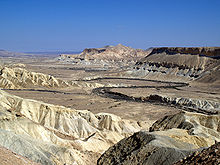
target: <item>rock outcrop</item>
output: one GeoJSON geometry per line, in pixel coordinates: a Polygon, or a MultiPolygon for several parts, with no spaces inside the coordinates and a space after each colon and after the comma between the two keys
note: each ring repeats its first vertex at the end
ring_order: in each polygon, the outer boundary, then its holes
{"type": "Polygon", "coordinates": [[[168,130],[174,128],[184,129],[187,130],[190,135],[197,135],[203,137],[210,137],[217,141],[220,141],[220,115],[207,115],[196,113],[184,112],[180,112],[180,113],[168,116],[166,116],[163,118],[158,120],[150,127],[150,131],[163,131],[168,130]]]}
{"type": "MultiPolygon", "coordinates": [[[[171,48],[165,47],[163,48],[154,48],[150,54],[144,58],[143,58],[137,62],[132,71],[127,73],[131,74],[135,76],[140,76],[149,78],[154,79],[166,79],[184,81],[188,81],[198,79],[209,75],[210,73],[215,72],[216,75],[220,73],[219,68],[220,47],[211,47],[205,48],[207,47],[189,48],[171,48]]],[[[214,82],[209,81],[209,83],[213,83],[219,79],[215,75],[216,80],[214,82]]]]}
{"type": "Polygon", "coordinates": [[[155,122],[150,129],[151,132],[142,131],[135,133],[131,136],[122,140],[113,146],[108,149],[98,160],[98,164],[101,165],[110,164],[114,165],[119,164],[123,165],[132,164],[132,165],[139,164],[151,165],[158,164],[169,165],[174,163],[190,155],[196,151],[200,151],[202,148],[212,146],[216,141],[220,141],[220,115],[206,115],[197,113],[181,112],[174,115],[167,116],[155,122]]]}
{"type": "Polygon", "coordinates": [[[165,103],[169,105],[174,105],[180,108],[187,109],[188,111],[192,111],[199,112],[205,114],[220,114],[220,103],[218,102],[206,100],[200,99],[191,98],[177,97],[170,96],[164,95],[151,95],[142,99],[152,102],[165,103]]]}
{"type": "Polygon", "coordinates": [[[220,55],[220,47],[161,47],[159,48],[154,48],[150,55],[155,54],[163,53],[166,52],[164,53],[172,55],[175,54],[183,54],[198,55],[212,57],[219,57],[220,55]]]}
{"type": "Polygon", "coordinates": [[[0,145],[33,161],[43,164],[73,164],[73,163],[82,165],[93,164],[95,163],[98,155],[99,155],[109,147],[125,137],[127,137],[141,129],[137,122],[133,121],[124,120],[117,116],[105,113],[100,113],[96,115],[86,110],[78,110],[66,108],[61,106],[57,106],[33,100],[25,99],[11,95],[0,90],[0,145]]]}
{"type": "Polygon", "coordinates": [[[173,130],[157,132],[152,133],[146,132],[141,131],[137,133],[135,133],[131,136],[122,140],[115,145],[111,147],[98,159],[97,164],[100,165],[114,165],[118,164],[125,165],[134,165],[138,164],[149,165],[160,164],[167,165],[172,164],[177,161],[191,154],[200,147],[204,147],[208,145],[215,143],[210,139],[197,136],[188,135],[186,131],[178,129],[173,129],[173,130]]]}
{"type": "Polygon", "coordinates": [[[14,67],[13,68],[7,67],[2,67],[1,65],[0,70],[0,87],[3,88],[10,89],[14,89],[30,87],[34,86],[37,87],[66,87],[70,85],[66,82],[62,80],[56,78],[50,75],[28,71],[26,69],[14,67]]]}
{"type": "Polygon", "coordinates": [[[196,164],[197,165],[216,165],[220,164],[220,142],[219,142],[206,149],[204,149],[200,152],[196,152],[191,155],[190,156],[183,159],[173,164],[176,165],[186,165],[184,164],[192,165],[196,164]]]}
{"type": "Polygon", "coordinates": [[[78,63],[85,62],[85,59],[89,64],[89,60],[91,64],[92,63],[102,62],[103,64],[105,63],[104,61],[137,61],[137,60],[146,56],[152,51],[150,50],[135,49],[119,44],[115,46],[107,46],[103,48],[88,48],[84,50],[81,54],[75,55],[61,54],[60,56],[60,60],[66,60],[64,59],[71,60],[72,60],[73,63],[78,63]]]}

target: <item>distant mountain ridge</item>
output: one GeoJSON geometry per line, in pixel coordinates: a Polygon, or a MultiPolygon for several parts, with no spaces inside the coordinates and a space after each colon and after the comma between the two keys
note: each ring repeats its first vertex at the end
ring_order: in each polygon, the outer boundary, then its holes
{"type": "Polygon", "coordinates": [[[49,55],[52,54],[50,55],[54,54],[52,55],[66,54],[77,54],[82,52],[80,51],[35,51],[37,52],[34,51],[32,52],[26,52],[24,53],[31,54],[40,54],[45,55],[45,54],[49,55]]]}
{"type": "Polygon", "coordinates": [[[11,57],[16,56],[26,55],[28,54],[17,52],[13,52],[1,49],[0,52],[0,57],[10,57],[13,56],[11,57]]]}
{"type": "Polygon", "coordinates": [[[115,60],[137,60],[146,56],[152,51],[150,50],[136,49],[122,45],[123,44],[119,44],[115,46],[109,46],[109,45],[102,48],[88,48],[84,49],[82,53],[78,54],[61,54],[60,57],[63,58],[75,58],[83,60],[110,60],[108,61],[115,60]]]}
{"type": "Polygon", "coordinates": [[[28,56],[39,55],[56,55],[56,56],[60,54],[78,54],[82,52],[78,51],[38,51],[34,52],[36,51],[24,52],[14,52],[2,49],[0,49],[0,57],[8,57],[21,56],[25,56],[30,55],[28,56]]]}

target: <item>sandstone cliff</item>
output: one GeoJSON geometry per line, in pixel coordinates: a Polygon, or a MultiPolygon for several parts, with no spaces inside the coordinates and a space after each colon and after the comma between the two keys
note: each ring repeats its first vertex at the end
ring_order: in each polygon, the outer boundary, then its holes
{"type": "Polygon", "coordinates": [[[158,48],[154,48],[150,54],[150,55],[155,54],[164,53],[172,55],[175,54],[182,54],[197,55],[213,57],[219,57],[220,55],[220,47],[162,47],[158,48]]]}

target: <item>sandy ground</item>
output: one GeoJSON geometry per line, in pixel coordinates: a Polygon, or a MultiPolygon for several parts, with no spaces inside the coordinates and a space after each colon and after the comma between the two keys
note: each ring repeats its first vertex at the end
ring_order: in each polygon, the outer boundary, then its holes
{"type": "Polygon", "coordinates": [[[17,154],[5,148],[0,146],[0,164],[3,165],[41,165],[39,164],[29,160],[28,159],[17,154]]]}

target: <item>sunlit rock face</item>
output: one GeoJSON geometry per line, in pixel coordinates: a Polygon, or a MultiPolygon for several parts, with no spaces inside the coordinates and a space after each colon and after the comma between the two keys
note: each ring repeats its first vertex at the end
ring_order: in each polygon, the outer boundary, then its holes
{"type": "Polygon", "coordinates": [[[98,160],[98,164],[140,164],[152,165],[153,164],[172,164],[188,156],[196,151],[200,151],[202,147],[207,147],[214,144],[216,141],[220,141],[220,115],[206,115],[197,113],[181,112],[174,115],[167,116],[155,122],[150,129],[150,132],[142,131],[135,133],[131,136],[122,140],[113,146],[108,149],[98,160]]]}
{"type": "Polygon", "coordinates": [[[70,62],[74,64],[93,65],[97,65],[95,64],[106,66],[111,66],[124,65],[128,64],[131,65],[135,64],[136,61],[150,54],[150,53],[152,49],[144,50],[140,49],[136,49],[122,45],[123,44],[119,44],[115,46],[108,46],[101,48],[86,48],[82,53],[78,54],[61,54],[58,60],[61,61],[66,61],[70,62]]]}
{"type": "Polygon", "coordinates": [[[196,151],[201,151],[204,147],[208,147],[216,143],[216,141],[220,141],[220,115],[207,115],[199,113],[185,112],[183,111],[176,114],[166,116],[158,120],[150,127],[149,132],[145,131],[142,131],[135,133],[131,136],[122,140],[113,146],[108,149],[98,160],[98,164],[144,164],[148,165],[157,164],[172,164],[190,155],[196,151]]]}
{"type": "Polygon", "coordinates": [[[74,163],[81,164],[94,164],[98,156],[112,145],[125,137],[127,137],[133,133],[138,131],[142,128],[134,121],[124,120],[117,116],[105,113],[101,113],[96,115],[86,110],[78,110],[66,108],[61,106],[57,106],[33,100],[25,99],[0,91],[0,132],[1,136],[0,145],[34,161],[43,164],[70,164],[74,163]]]}
{"type": "Polygon", "coordinates": [[[162,47],[160,48],[154,48],[151,53],[152,54],[164,53],[172,55],[173,54],[182,54],[199,55],[211,57],[218,57],[220,54],[220,47],[162,47]]]}
{"type": "Polygon", "coordinates": [[[139,164],[151,165],[156,164],[164,164],[168,165],[173,163],[191,154],[195,151],[201,147],[207,147],[215,142],[210,138],[206,138],[194,135],[189,135],[186,130],[176,129],[172,129],[168,131],[163,131],[150,133],[141,131],[137,133],[135,133],[131,136],[122,140],[115,145],[111,147],[98,159],[97,164],[101,165],[101,164],[105,165],[114,164],[120,164],[124,165],[139,164]]]}
{"type": "Polygon", "coordinates": [[[196,113],[186,112],[181,112],[179,113],[174,115],[166,116],[163,118],[155,122],[150,129],[151,132],[156,131],[163,131],[168,130],[173,128],[177,128],[187,130],[190,135],[198,135],[202,137],[210,137],[217,141],[220,141],[220,115],[208,115],[196,113]]]}
{"type": "Polygon", "coordinates": [[[60,79],[58,79],[50,75],[45,74],[41,73],[32,72],[22,68],[14,67],[6,67],[0,66],[0,86],[1,88],[12,89],[24,88],[29,87],[34,87],[32,86],[39,87],[66,87],[70,85],[66,82],[60,79]]]}
{"type": "MultiPolygon", "coordinates": [[[[219,72],[220,68],[219,55],[219,48],[157,48],[149,50],[134,49],[120,45],[86,49],[81,54],[73,55],[61,55],[59,59],[67,60],[74,64],[73,70],[68,70],[72,67],[65,67],[66,63],[55,64],[56,72],[55,76],[29,71],[25,68],[31,68],[31,70],[40,70],[29,65],[29,63],[13,65],[5,65],[0,67],[0,87],[9,92],[22,96],[18,97],[0,90],[0,153],[1,146],[10,150],[37,163],[46,164],[77,164],[81,165],[94,164],[172,164],[194,153],[212,145],[220,140],[220,120],[219,115],[220,107],[218,93],[215,89],[204,88],[196,84],[204,83],[208,86],[219,86],[219,72]],[[60,104],[59,100],[68,100],[70,107],[83,107],[84,103],[89,110],[78,110],[62,106],[49,104],[31,99],[23,99],[22,97],[38,99],[31,94],[27,95],[29,91],[42,92],[39,96],[44,96],[40,100],[51,103],[55,95],[61,98],[56,98],[53,104],[60,104]],[[122,84],[120,79],[116,80],[94,80],[102,76],[114,76],[127,79],[122,84]],[[84,75],[75,76],[76,71],[72,72],[79,63],[79,70],[88,67],[92,73],[87,75],[86,70],[81,71],[84,75]],[[117,64],[121,70],[114,68],[115,72],[102,71],[102,69],[117,64]],[[110,97],[109,93],[124,98],[120,100],[116,97],[110,97]],[[109,112],[114,114],[99,112],[99,106],[103,106],[101,109],[105,112],[109,112]],[[171,87],[178,82],[185,85],[171,87]],[[166,82],[166,88],[157,86],[166,82]],[[148,116],[137,122],[143,115],[148,116]],[[65,81],[56,77],[65,77],[65,81]],[[63,71],[69,71],[62,76],[63,71]],[[145,82],[141,81],[147,79],[151,80],[145,82]],[[97,73],[100,67],[102,72],[97,73]],[[160,81],[149,82],[155,79],[160,81]],[[138,84],[143,86],[138,89],[138,84]],[[46,96],[42,91],[47,92],[46,96]],[[187,110],[181,112],[177,110],[187,110]],[[128,117],[129,120],[122,119],[128,117]]],[[[58,61],[53,60],[51,66],[58,61]]]]}
{"type": "Polygon", "coordinates": [[[219,76],[219,67],[220,47],[194,47],[190,48],[178,47],[163,47],[161,48],[154,48],[150,54],[146,57],[139,60],[133,68],[132,72],[128,72],[135,76],[140,76],[149,78],[154,79],[162,79],[160,80],[166,79],[180,81],[184,81],[197,80],[203,82],[215,83],[219,82],[218,74],[219,76]]]}

